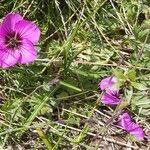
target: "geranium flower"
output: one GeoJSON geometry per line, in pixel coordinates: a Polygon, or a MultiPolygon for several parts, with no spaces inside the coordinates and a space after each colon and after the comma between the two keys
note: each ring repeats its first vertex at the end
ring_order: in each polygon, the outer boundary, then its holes
{"type": "Polygon", "coordinates": [[[117,79],[114,77],[108,77],[103,79],[98,83],[100,84],[98,84],[101,90],[104,91],[104,92],[101,98],[101,102],[108,105],[116,105],[120,103],[121,101],[121,99],[119,97],[119,88],[118,90],[115,86],[114,88],[114,84],[115,84],[117,83],[117,79]]]}
{"type": "Polygon", "coordinates": [[[108,92],[111,91],[118,91],[116,92],[120,91],[112,86],[116,83],[117,83],[117,79],[115,77],[109,76],[111,77],[107,77],[103,79],[99,82],[99,86],[101,90],[104,90],[108,92]]]}
{"type": "Polygon", "coordinates": [[[133,135],[139,140],[143,140],[144,138],[144,132],[143,130],[137,123],[133,122],[131,118],[127,112],[122,113],[119,117],[118,121],[118,125],[123,129],[132,135],[133,135]]]}
{"type": "Polygon", "coordinates": [[[34,46],[38,41],[40,37],[40,31],[39,29],[33,22],[29,21],[23,19],[23,17],[16,13],[11,13],[7,15],[6,16],[0,26],[0,67],[5,68],[13,66],[17,63],[24,64],[32,62],[37,58],[37,53],[34,46]]]}
{"type": "Polygon", "coordinates": [[[101,102],[104,104],[111,105],[117,105],[121,102],[121,98],[120,100],[118,93],[109,93],[105,92],[102,96],[101,98],[101,102]]]}

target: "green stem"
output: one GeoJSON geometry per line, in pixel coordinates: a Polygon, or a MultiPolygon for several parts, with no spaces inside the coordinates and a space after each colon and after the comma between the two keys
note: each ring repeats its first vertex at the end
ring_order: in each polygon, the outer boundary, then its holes
{"type": "Polygon", "coordinates": [[[40,138],[41,138],[45,145],[48,150],[52,150],[53,148],[53,144],[49,142],[48,138],[47,137],[41,128],[37,128],[36,130],[40,138]]]}

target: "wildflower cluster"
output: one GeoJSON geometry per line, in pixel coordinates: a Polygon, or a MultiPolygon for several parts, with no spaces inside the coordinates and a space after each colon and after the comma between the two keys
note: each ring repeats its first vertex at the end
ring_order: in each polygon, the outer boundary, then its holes
{"type": "MultiPolygon", "coordinates": [[[[114,106],[119,104],[124,101],[120,98],[120,95],[119,90],[121,90],[114,85],[117,83],[117,79],[114,77],[109,77],[102,79],[98,84],[100,88],[103,92],[103,94],[101,98],[101,101],[103,104],[110,105],[114,106]]],[[[143,129],[138,125],[140,124],[135,123],[131,118],[128,112],[122,110],[122,113],[120,114],[117,122],[118,122],[119,127],[123,129],[132,135],[133,135],[139,140],[143,140],[144,138],[144,133],[143,129]]]]}
{"type": "MultiPolygon", "coordinates": [[[[9,13],[9,14],[5,16],[0,26],[0,67],[2,68],[6,68],[11,67],[19,63],[20,64],[24,64],[33,62],[37,57],[37,52],[35,48],[35,46],[38,42],[40,37],[40,31],[36,24],[30,21],[24,19],[20,14],[16,13],[9,13]]],[[[123,102],[123,101],[120,97],[120,89],[115,86],[113,86],[117,83],[117,79],[114,77],[109,77],[102,79],[99,84],[100,89],[104,92],[101,98],[101,101],[103,104],[116,106],[117,105],[123,102]]],[[[119,115],[117,123],[118,123],[119,127],[125,130],[132,135],[133,135],[139,140],[143,140],[144,138],[144,132],[142,128],[138,124],[133,121],[128,112],[124,111],[121,111],[123,112],[119,115]]]]}

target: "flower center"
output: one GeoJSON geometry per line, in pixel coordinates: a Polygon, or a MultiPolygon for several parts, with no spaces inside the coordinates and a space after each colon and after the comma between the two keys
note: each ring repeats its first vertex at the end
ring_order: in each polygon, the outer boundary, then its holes
{"type": "Polygon", "coordinates": [[[8,33],[5,38],[5,43],[7,48],[14,48],[12,49],[16,48],[18,49],[18,48],[22,43],[22,39],[20,35],[18,33],[12,32],[13,33],[8,33]]]}

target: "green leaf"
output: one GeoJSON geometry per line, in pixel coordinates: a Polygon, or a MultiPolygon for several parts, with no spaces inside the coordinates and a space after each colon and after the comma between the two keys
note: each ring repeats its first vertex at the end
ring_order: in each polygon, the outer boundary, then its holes
{"type": "Polygon", "coordinates": [[[74,138],[73,143],[79,143],[84,140],[84,139],[87,135],[87,133],[89,130],[89,126],[87,125],[86,124],[80,133],[79,136],[75,137],[75,140],[74,138]]]}
{"type": "Polygon", "coordinates": [[[66,99],[68,98],[69,94],[66,92],[64,91],[60,93],[55,96],[59,99],[67,100],[66,99]]]}
{"type": "Polygon", "coordinates": [[[41,128],[37,128],[36,130],[39,136],[42,140],[48,150],[52,150],[54,146],[50,140],[49,142],[49,139],[41,128]]]}
{"type": "Polygon", "coordinates": [[[145,19],[142,25],[142,27],[146,29],[150,29],[150,19],[147,19],[146,21],[145,19]]]}
{"type": "Polygon", "coordinates": [[[129,104],[130,104],[133,94],[133,88],[130,88],[130,90],[126,90],[125,95],[125,97],[129,104]]]}
{"type": "Polygon", "coordinates": [[[147,90],[148,89],[144,84],[135,82],[131,82],[131,85],[135,88],[139,90],[147,90]]]}
{"type": "Polygon", "coordinates": [[[68,83],[64,81],[61,81],[59,82],[61,86],[62,85],[74,90],[80,92],[82,91],[80,88],[76,87],[75,86],[68,83]]]}
{"type": "Polygon", "coordinates": [[[135,96],[132,100],[131,106],[132,105],[144,108],[150,108],[150,100],[145,96],[135,96]]]}
{"type": "Polygon", "coordinates": [[[82,120],[78,117],[72,115],[68,120],[67,123],[69,123],[71,125],[78,125],[79,127],[80,123],[80,120],[82,120]]]}
{"type": "Polygon", "coordinates": [[[132,81],[135,81],[136,79],[136,72],[133,70],[129,71],[127,74],[128,78],[132,81]]]}
{"type": "Polygon", "coordinates": [[[125,108],[129,105],[128,101],[124,101],[122,102],[121,102],[120,106],[119,104],[117,110],[121,110],[125,108]]]}
{"type": "Polygon", "coordinates": [[[124,71],[116,70],[115,69],[114,73],[117,78],[121,80],[126,80],[126,78],[123,72],[124,71]]]}

